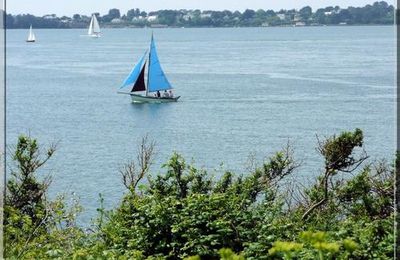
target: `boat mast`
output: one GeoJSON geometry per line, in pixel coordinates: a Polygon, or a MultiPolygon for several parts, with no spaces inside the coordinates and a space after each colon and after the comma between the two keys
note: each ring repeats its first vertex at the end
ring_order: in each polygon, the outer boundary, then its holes
{"type": "Polygon", "coordinates": [[[152,31],[151,44],[150,42],[149,58],[148,63],[147,78],[146,96],[148,96],[149,82],[149,75],[151,60],[151,45],[153,41],[153,33],[152,31]]]}

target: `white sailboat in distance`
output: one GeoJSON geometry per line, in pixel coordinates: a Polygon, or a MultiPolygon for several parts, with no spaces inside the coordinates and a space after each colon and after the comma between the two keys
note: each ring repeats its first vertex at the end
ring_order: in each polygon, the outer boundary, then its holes
{"type": "Polygon", "coordinates": [[[92,16],[88,30],[88,36],[96,38],[100,37],[100,33],[101,33],[99,24],[97,19],[95,15],[96,14],[92,14],[92,16]]]}
{"type": "Polygon", "coordinates": [[[32,28],[32,25],[30,25],[30,28],[28,38],[26,41],[27,42],[31,42],[31,43],[36,41],[36,38],[32,28]]]}

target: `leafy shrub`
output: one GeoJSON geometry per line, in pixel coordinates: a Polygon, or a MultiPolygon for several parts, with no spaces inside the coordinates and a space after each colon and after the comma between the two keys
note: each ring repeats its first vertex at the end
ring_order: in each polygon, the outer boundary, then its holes
{"type": "Polygon", "coordinates": [[[149,143],[146,136],[140,145],[136,159],[123,167],[120,172],[127,191],[118,207],[107,211],[100,205],[98,218],[92,232],[85,232],[75,224],[75,218],[81,209],[77,201],[72,207],[67,207],[63,196],[50,200],[45,196],[50,178],[36,178],[37,171],[54,153],[53,146],[42,155],[35,139],[23,136],[19,138],[13,158],[16,164],[7,183],[5,218],[6,258],[53,259],[265,259],[391,259],[394,254],[394,236],[392,232],[394,217],[393,201],[394,185],[394,166],[384,162],[366,163],[366,153],[362,150],[363,136],[361,130],[357,129],[353,132],[346,132],[319,142],[319,150],[325,161],[325,167],[314,185],[287,193],[282,191],[295,188],[282,185],[288,176],[292,175],[299,166],[293,158],[293,153],[289,146],[273,155],[250,173],[238,175],[226,171],[219,179],[212,178],[204,171],[186,163],[182,155],[174,154],[164,166],[165,174],[153,176],[148,173],[155,143],[149,143]],[[145,186],[141,182],[145,177],[149,178],[145,186]]]}

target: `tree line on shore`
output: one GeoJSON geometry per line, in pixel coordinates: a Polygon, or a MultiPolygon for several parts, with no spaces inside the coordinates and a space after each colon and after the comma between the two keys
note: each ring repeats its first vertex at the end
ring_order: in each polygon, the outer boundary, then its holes
{"type": "MultiPolygon", "coordinates": [[[[341,8],[338,6],[330,6],[313,11],[311,7],[307,6],[297,10],[294,9],[277,11],[264,9],[254,10],[248,9],[242,12],[225,10],[221,11],[179,10],[163,10],[146,12],[136,8],[131,9],[125,14],[121,14],[120,10],[114,8],[109,10],[107,14],[94,13],[103,27],[218,27],[248,27],[271,26],[299,26],[322,25],[360,25],[383,24],[393,24],[395,15],[393,6],[384,1],[381,1],[361,7],[355,7],[341,8]]],[[[91,16],[76,14],[71,17],[66,16],[58,17],[54,14],[45,15],[40,17],[29,14],[18,14],[18,15],[6,14],[6,27],[10,29],[15,28],[28,28],[31,24],[37,28],[83,28],[87,27],[91,16]]]]}
{"type": "Polygon", "coordinates": [[[21,135],[8,161],[10,166],[7,180],[4,213],[5,259],[185,259],[189,260],[212,259],[234,260],[259,259],[393,259],[395,252],[393,226],[395,216],[394,201],[394,173],[398,168],[398,162],[371,161],[363,148],[364,138],[360,128],[319,140],[316,147],[324,161],[315,181],[306,186],[291,181],[301,165],[293,156],[293,150],[289,144],[259,164],[255,163],[247,173],[237,175],[228,171],[223,173],[220,178],[214,178],[204,170],[187,163],[181,155],[175,153],[164,166],[162,174],[153,175],[149,173],[155,151],[155,144],[146,137],[139,143],[137,152],[132,155],[133,160],[120,168],[119,175],[127,190],[117,208],[105,210],[100,196],[98,215],[88,230],[76,224],[76,217],[82,210],[78,200],[68,202],[62,194],[56,198],[49,198],[47,194],[52,176],[43,176],[42,166],[53,156],[56,150],[53,145],[43,151],[36,139],[21,135]]]}

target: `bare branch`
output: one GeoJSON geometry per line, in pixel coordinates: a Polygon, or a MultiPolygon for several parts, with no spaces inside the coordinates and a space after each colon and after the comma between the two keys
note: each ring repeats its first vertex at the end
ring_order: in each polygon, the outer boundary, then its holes
{"type": "Polygon", "coordinates": [[[249,172],[253,172],[257,169],[256,154],[254,151],[252,152],[250,152],[247,158],[246,163],[245,169],[249,172]]]}
{"type": "Polygon", "coordinates": [[[144,177],[144,176],[148,171],[153,162],[155,143],[154,141],[149,141],[148,139],[148,135],[146,134],[142,139],[141,143],[138,149],[137,159],[139,168],[140,168],[140,179],[144,177]]]}
{"type": "Polygon", "coordinates": [[[276,185],[284,178],[294,172],[294,170],[301,166],[301,163],[294,160],[294,151],[290,144],[289,140],[286,145],[287,146],[282,149],[282,157],[277,161],[281,164],[280,167],[274,168],[276,167],[270,167],[270,171],[268,175],[269,180],[266,180],[272,185],[276,185]]]}
{"type": "Polygon", "coordinates": [[[128,189],[137,182],[136,173],[136,166],[134,161],[132,161],[130,162],[125,164],[119,171],[123,180],[123,182],[124,186],[128,189]]]}
{"type": "Polygon", "coordinates": [[[155,142],[148,139],[148,134],[142,138],[140,145],[139,144],[137,151],[136,162],[132,160],[132,161],[124,165],[119,171],[122,177],[123,183],[125,187],[133,192],[135,191],[138,184],[144,177],[149,170],[153,162],[153,158],[155,153],[155,142]]]}

